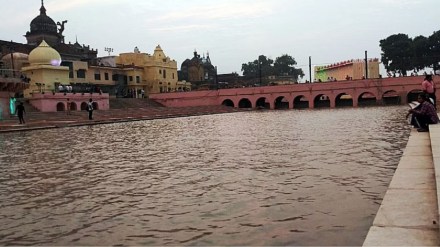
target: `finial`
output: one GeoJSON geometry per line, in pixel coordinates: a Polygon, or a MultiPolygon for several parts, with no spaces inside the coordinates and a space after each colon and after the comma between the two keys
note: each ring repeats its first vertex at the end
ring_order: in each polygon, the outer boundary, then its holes
{"type": "Polygon", "coordinates": [[[40,15],[46,15],[46,10],[44,6],[44,1],[42,0],[41,1],[40,15]]]}

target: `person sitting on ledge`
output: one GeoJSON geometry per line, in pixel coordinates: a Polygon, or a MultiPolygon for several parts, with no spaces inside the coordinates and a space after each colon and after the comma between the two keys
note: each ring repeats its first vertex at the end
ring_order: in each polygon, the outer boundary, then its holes
{"type": "Polygon", "coordinates": [[[417,108],[409,110],[409,113],[413,113],[414,117],[418,123],[419,127],[417,130],[420,132],[428,132],[429,130],[429,125],[432,124],[438,124],[439,122],[439,118],[437,113],[433,105],[434,104],[432,104],[428,102],[428,98],[426,94],[420,94],[418,97],[418,102],[421,104],[417,108]]]}

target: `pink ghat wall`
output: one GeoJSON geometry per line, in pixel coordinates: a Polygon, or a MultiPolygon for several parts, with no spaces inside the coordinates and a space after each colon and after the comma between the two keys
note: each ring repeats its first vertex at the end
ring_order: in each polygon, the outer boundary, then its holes
{"type": "MultiPolygon", "coordinates": [[[[234,107],[238,107],[240,101],[246,99],[251,102],[252,108],[256,108],[256,102],[261,98],[266,98],[266,103],[269,103],[271,109],[275,109],[275,101],[280,97],[284,97],[289,103],[289,108],[294,108],[294,102],[298,97],[302,97],[309,102],[309,108],[314,108],[314,100],[323,95],[328,96],[330,103],[330,107],[335,107],[337,99],[343,94],[347,94],[353,97],[353,106],[357,108],[359,98],[366,94],[373,95],[379,102],[388,92],[401,97],[402,103],[406,103],[408,93],[412,92],[416,92],[420,90],[424,76],[415,76],[413,77],[404,77],[345,81],[303,84],[296,84],[273,86],[224,89],[207,91],[202,91],[180,92],[156,94],[150,94],[149,98],[168,107],[182,107],[201,106],[220,105],[226,100],[233,101],[234,107]]],[[[440,89],[440,76],[435,76],[433,81],[437,82],[436,87],[440,89]]],[[[437,90],[437,98],[440,98],[440,90],[437,90]]]]}
{"type": "Polygon", "coordinates": [[[81,111],[81,106],[88,102],[90,98],[95,102],[95,109],[100,110],[109,110],[109,94],[95,94],[85,93],[84,95],[80,93],[72,94],[74,93],[63,94],[65,93],[48,93],[42,94],[40,93],[36,94],[34,93],[31,98],[28,99],[30,104],[42,112],[48,112],[65,111],[67,108],[67,98],[71,102],[74,108],[72,111],[81,111]]]}

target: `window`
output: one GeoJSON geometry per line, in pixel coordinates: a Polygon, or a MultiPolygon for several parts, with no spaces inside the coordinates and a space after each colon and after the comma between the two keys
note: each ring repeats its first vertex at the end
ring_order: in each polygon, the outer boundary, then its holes
{"type": "Polygon", "coordinates": [[[105,76],[105,80],[109,80],[109,75],[106,71],[105,76]]]}
{"type": "Polygon", "coordinates": [[[136,76],[136,83],[140,83],[140,76],[136,76]]]}
{"type": "Polygon", "coordinates": [[[119,76],[117,75],[119,74],[113,74],[112,77],[113,82],[114,81],[118,81],[119,76]]]}
{"type": "Polygon", "coordinates": [[[163,73],[163,78],[166,78],[166,70],[164,70],[163,73]]]}
{"type": "Polygon", "coordinates": [[[175,78],[175,74],[173,72],[172,77],[174,80],[175,78]]]}
{"type": "Polygon", "coordinates": [[[133,76],[129,76],[129,80],[130,82],[133,81],[133,76]]]}
{"type": "Polygon", "coordinates": [[[95,80],[101,80],[101,75],[98,71],[98,73],[95,72],[95,76],[94,74],[95,80]]]}
{"type": "Polygon", "coordinates": [[[84,72],[87,72],[83,69],[79,69],[77,72],[77,78],[85,78],[86,77],[86,73],[84,72]]]}
{"type": "Polygon", "coordinates": [[[162,70],[159,70],[159,74],[162,74],[162,70]]]}

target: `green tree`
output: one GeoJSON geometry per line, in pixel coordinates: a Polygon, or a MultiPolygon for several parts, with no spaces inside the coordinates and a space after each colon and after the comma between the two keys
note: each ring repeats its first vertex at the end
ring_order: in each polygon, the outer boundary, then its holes
{"type": "Polygon", "coordinates": [[[429,40],[429,56],[428,54],[429,60],[428,58],[429,67],[432,67],[436,72],[439,68],[440,58],[440,31],[436,31],[428,38],[429,40]]]}
{"type": "Polygon", "coordinates": [[[394,34],[385,39],[380,41],[380,46],[382,50],[382,61],[385,67],[388,71],[398,72],[406,76],[408,70],[412,70],[414,67],[412,61],[413,56],[412,41],[406,34],[394,34]]]}
{"type": "Polygon", "coordinates": [[[418,36],[413,39],[413,43],[412,47],[413,51],[413,62],[414,70],[417,71],[423,70],[425,68],[430,66],[431,65],[429,55],[429,39],[423,36],[418,36]]]}
{"type": "Polygon", "coordinates": [[[269,76],[273,74],[273,60],[269,59],[265,56],[264,55],[260,55],[257,60],[243,64],[242,63],[242,68],[243,76],[250,78],[263,78],[269,76]]]}
{"type": "Polygon", "coordinates": [[[297,63],[293,57],[287,54],[285,54],[275,59],[274,68],[275,75],[280,76],[286,75],[288,76],[292,76],[297,82],[299,77],[303,78],[304,74],[302,70],[303,69],[298,69],[293,66],[297,64],[297,63]]]}

